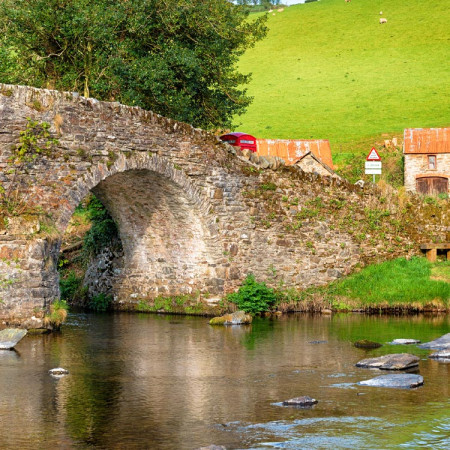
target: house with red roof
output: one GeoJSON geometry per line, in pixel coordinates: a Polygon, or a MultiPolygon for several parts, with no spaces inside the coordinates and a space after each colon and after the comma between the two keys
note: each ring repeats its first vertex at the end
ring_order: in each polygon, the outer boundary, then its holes
{"type": "Polygon", "coordinates": [[[408,191],[426,195],[437,195],[441,193],[449,193],[450,165],[450,128],[436,128],[424,129],[421,128],[417,129],[404,129],[404,136],[403,150],[404,156],[404,181],[407,192],[408,191]]]}

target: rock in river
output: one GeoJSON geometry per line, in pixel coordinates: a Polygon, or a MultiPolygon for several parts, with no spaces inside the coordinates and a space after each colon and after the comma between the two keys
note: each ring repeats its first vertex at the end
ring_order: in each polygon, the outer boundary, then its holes
{"type": "Polygon", "coordinates": [[[419,345],[419,347],[424,349],[443,350],[450,350],[450,333],[448,333],[439,338],[429,342],[419,345]]]}
{"type": "Polygon", "coordinates": [[[393,354],[385,355],[380,357],[364,359],[360,361],[356,364],[356,367],[369,368],[375,368],[383,370],[403,370],[418,366],[419,360],[421,360],[417,356],[405,353],[400,353],[398,354],[393,354]]]}
{"type": "Polygon", "coordinates": [[[358,385],[378,387],[397,388],[401,388],[405,389],[414,388],[423,385],[423,377],[419,375],[411,374],[391,374],[375,377],[375,378],[359,382],[358,385]]]}
{"type": "Polygon", "coordinates": [[[227,450],[225,446],[219,445],[210,445],[206,447],[202,447],[197,450],[227,450]]]}
{"type": "Polygon", "coordinates": [[[302,397],[298,397],[283,401],[283,405],[286,406],[308,407],[318,403],[318,401],[308,396],[300,396],[302,397]]]}
{"type": "Polygon", "coordinates": [[[0,331],[0,349],[10,350],[15,347],[20,340],[27,334],[27,330],[23,329],[5,329],[0,331]]]}
{"type": "Polygon", "coordinates": [[[430,355],[429,354],[429,358],[437,359],[446,362],[450,362],[450,350],[441,350],[443,351],[439,351],[430,355]]]}
{"type": "Polygon", "coordinates": [[[49,370],[50,375],[54,376],[59,377],[69,374],[69,371],[63,368],[59,367],[57,368],[56,368],[49,370]]]}
{"type": "Polygon", "coordinates": [[[210,325],[231,325],[250,324],[252,321],[252,315],[247,314],[243,311],[236,311],[236,312],[219,317],[215,317],[209,321],[210,325]]]}
{"type": "Polygon", "coordinates": [[[394,339],[393,341],[388,344],[395,345],[407,345],[418,344],[422,341],[419,340],[411,339],[394,339]]]}
{"type": "Polygon", "coordinates": [[[382,344],[368,340],[364,339],[363,340],[359,340],[355,342],[354,341],[354,346],[358,348],[372,349],[381,347],[383,345],[382,344]]]}

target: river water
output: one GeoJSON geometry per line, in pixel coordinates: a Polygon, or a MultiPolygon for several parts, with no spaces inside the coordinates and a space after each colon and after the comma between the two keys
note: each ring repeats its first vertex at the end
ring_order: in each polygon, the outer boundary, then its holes
{"type": "Polygon", "coordinates": [[[428,341],[450,332],[450,316],[419,316],[395,317],[340,314],[329,316],[293,315],[270,319],[258,319],[250,326],[210,327],[206,318],[117,313],[113,314],[70,314],[60,333],[43,336],[26,336],[13,351],[0,351],[0,449],[50,448],[159,449],[193,449],[212,444],[223,445],[230,449],[267,448],[309,449],[318,448],[386,449],[391,448],[450,448],[450,365],[427,359],[428,352],[414,347],[385,345],[379,349],[367,351],[353,347],[352,342],[363,337],[385,343],[396,338],[412,338],[428,341]],[[355,368],[355,363],[366,357],[407,351],[421,356],[419,370],[425,381],[424,386],[413,391],[357,386],[356,382],[380,375],[379,371],[355,368]],[[302,395],[314,397],[320,402],[309,410],[280,406],[283,400],[302,395]],[[59,366],[69,369],[70,374],[59,379],[49,376],[48,370],[59,366]]]}

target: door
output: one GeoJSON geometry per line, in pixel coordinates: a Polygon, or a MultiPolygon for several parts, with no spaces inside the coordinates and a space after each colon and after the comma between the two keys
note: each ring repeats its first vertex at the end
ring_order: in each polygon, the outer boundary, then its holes
{"type": "Polygon", "coordinates": [[[423,177],[416,180],[416,189],[418,193],[426,195],[436,195],[440,193],[448,193],[448,179],[444,177],[423,177]]]}

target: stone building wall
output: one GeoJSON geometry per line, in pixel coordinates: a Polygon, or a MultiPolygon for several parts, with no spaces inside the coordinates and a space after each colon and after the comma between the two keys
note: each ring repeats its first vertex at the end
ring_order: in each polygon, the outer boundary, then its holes
{"type": "MultiPolygon", "coordinates": [[[[406,190],[410,192],[416,192],[416,180],[418,175],[426,175],[432,177],[445,177],[450,179],[450,153],[436,153],[436,169],[434,170],[429,169],[428,158],[429,154],[404,154],[404,170],[405,178],[404,182],[406,190]]],[[[450,188],[450,182],[449,184],[449,190],[450,188]]]]}

